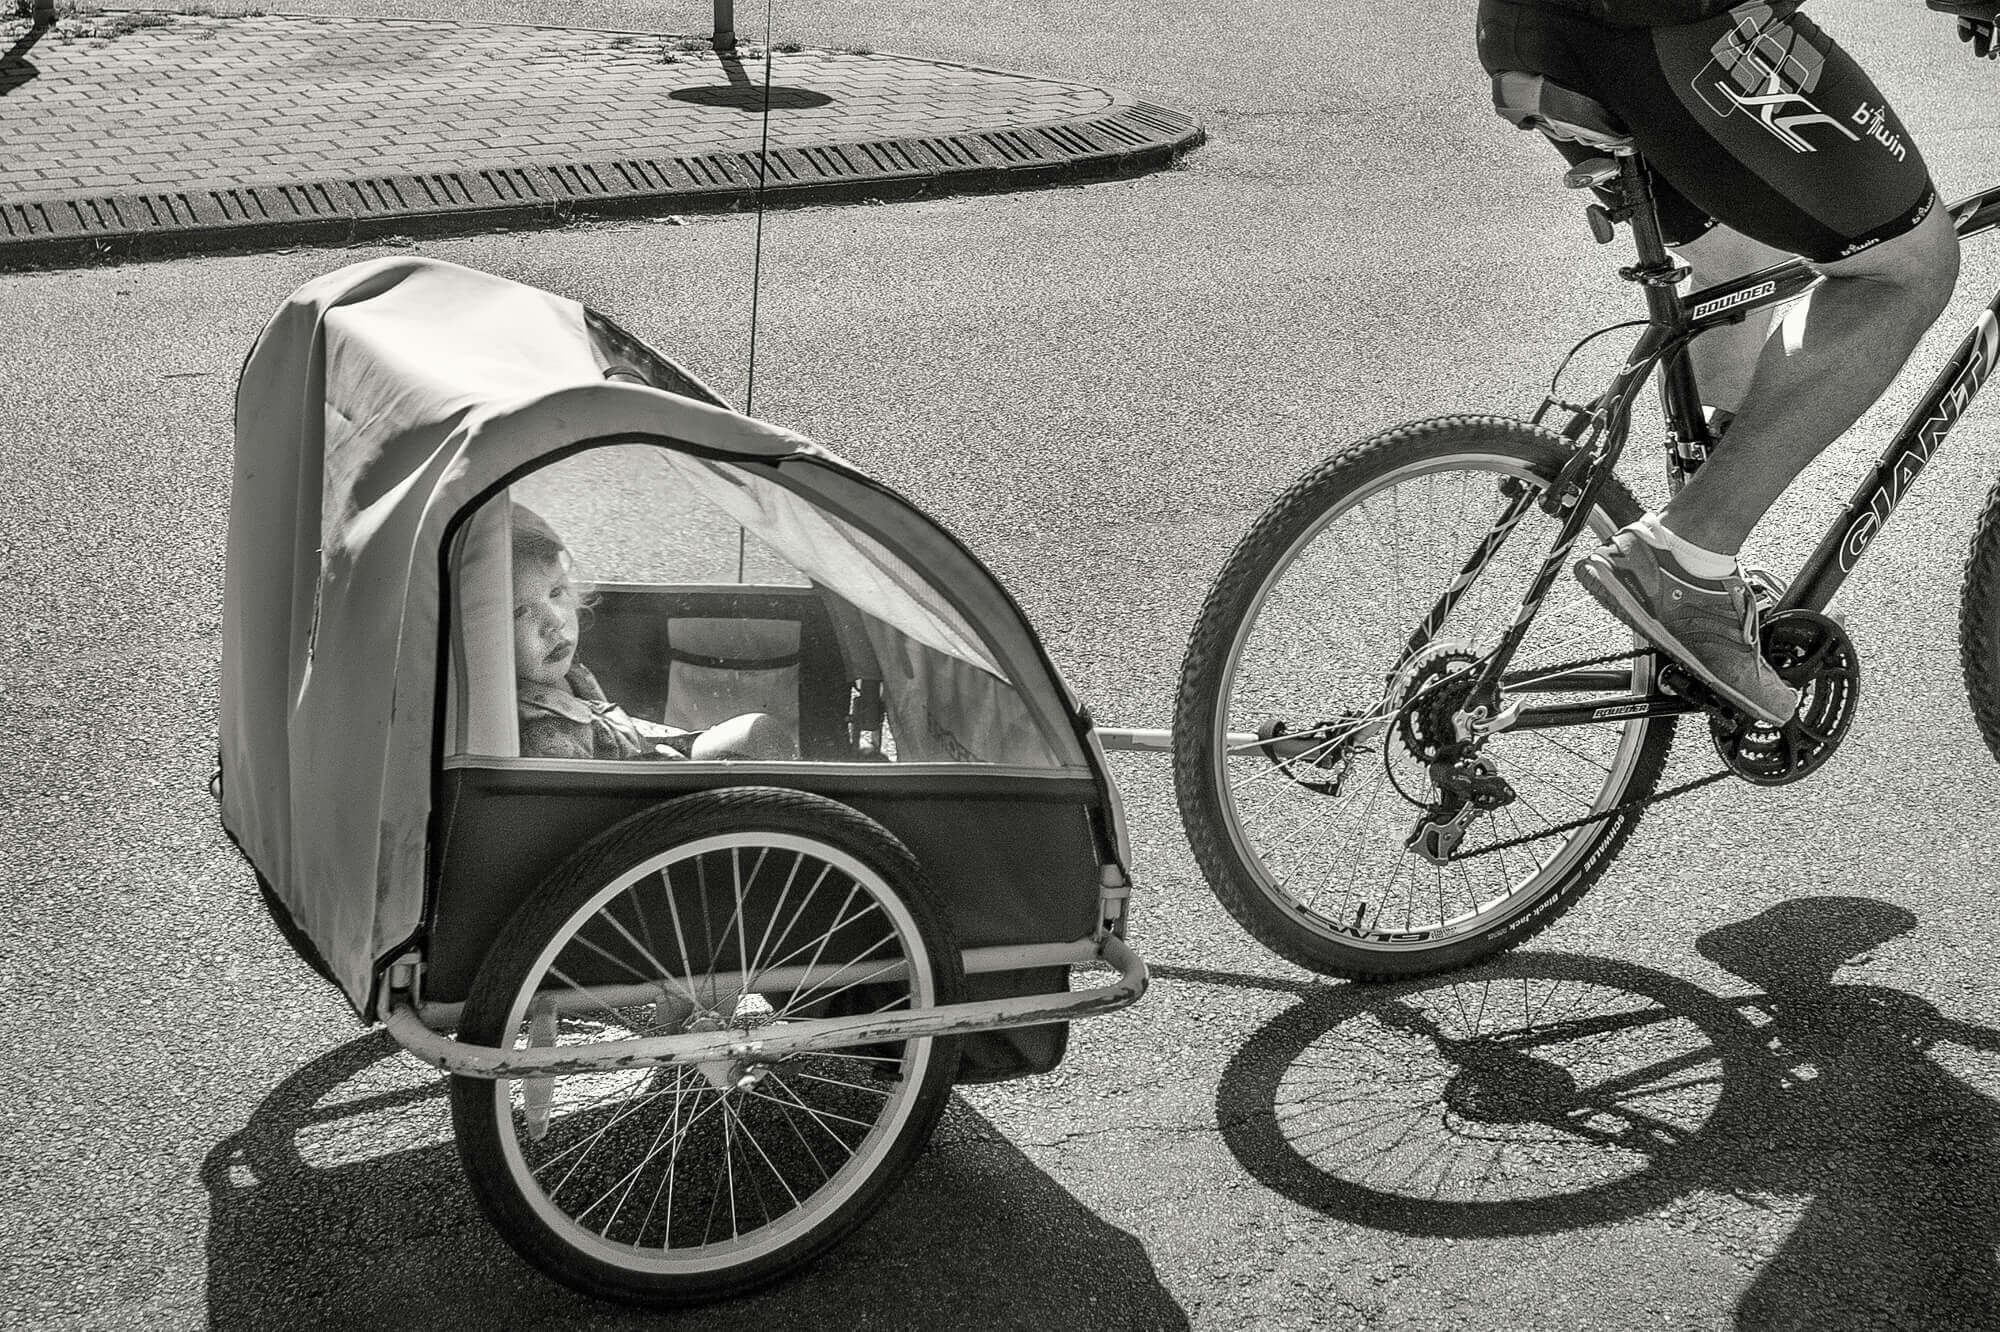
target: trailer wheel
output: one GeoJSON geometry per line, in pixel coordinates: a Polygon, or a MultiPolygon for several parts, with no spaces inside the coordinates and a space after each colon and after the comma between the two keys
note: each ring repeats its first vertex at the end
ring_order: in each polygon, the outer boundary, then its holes
{"type": "MultiPolygon", "coordinates": [[[[548,1274],[594,1295],[660,1306],[721,1298],[773,1280],[805,1264],[861,1223],[923,1148],[947,1099],[958,1057],[956,1038],[928,1037],[762,1059],[756,1055],[547,1077],[452,1080],[453,1115],[462,1157],[478,1200],[513,1247],[548,1274]]],[[[959,949],[916,858],[882,826],[838,802],[789,790],[742,788],[685,796],[602,833],[557,870],[504,929],[477,976],[462,1016],[460,1039],[514,1049],[587,1044],[702,1031],[741,1031],[745,1042],[799,1019],[921,1009],[956,1002],[962,983],[959,949]]]]}

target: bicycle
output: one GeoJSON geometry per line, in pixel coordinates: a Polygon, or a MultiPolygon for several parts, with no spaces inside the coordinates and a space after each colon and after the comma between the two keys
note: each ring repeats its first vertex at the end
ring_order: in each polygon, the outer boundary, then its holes
{"type": "MultiPolygon", "coordinates": [[[[1627,137],[1566,173],[1567,185],[1600,189],[1588,219],[1600,243],[1629,223],[1639,262],[1619,272],[1643,289],[1649,314],[1629,356],[1597,398],[1575,404],[1556,396],[1564,367],[1531,421],[1456,415],[1400,426],[1351,445],[1299,478],[1262,513],[1222,566],[1200,610],[1180,677],[1172,735],[1176,795],[1196,858],[1221,902],[1252,935],[1285,958],[1325,974],[1374,981],[1444,972],[1513,947],[1553,923],[1605,872],[1650,805],[1732,775],[1764,786],[1792,783],[1817,770],[1841,744],[1859,696],[1859,655],[1828,604],[2000,360],[2000,292],[1978,319],[1793,581],[1753,572],[1767,658],[1802,698],[1782,727],[1748,720],[1630,632],[1562,573],[1586,528],[1600,541],[1642,512],[1616,471],[1636,397],[1657,369],[1668,436],[1668,486],[1678,491],[1713,445],[1686,346],[1700,333],[1800,297],[1819,279],[1794,259],[1688,295],[1661,239],[1647,167],[1627,137]],[[1705,715],[1722,769],[1658,791],[1678,718],[1705,715]]],[[[1988,496],[1967,562],[1961,607],[1961,654],[1968,696],[1985,741],[2000,757],[2000,484],[1988,496]]],[[[2000,187],[1949,207],[1961,239],[2000,227],[2000,187]]]]}

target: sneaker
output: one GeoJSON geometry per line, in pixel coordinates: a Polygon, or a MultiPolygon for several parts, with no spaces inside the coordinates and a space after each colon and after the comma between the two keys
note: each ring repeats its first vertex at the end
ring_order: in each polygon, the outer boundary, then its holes
{"type": "Polygon", "coordinates": [[[1741,711],[1775,726],[1791,718],[1799,695],[1778,676],[1760,652],[1756,603],[1743,578],[1735,573],[1721,579],[1702,578],[1685,570],[1671,552],[1654,546],[1634,532],[1621,530],[1606,544],[1577,562],[1575,576],[1595,600],[1652,644],[1666,652],[1741,711]]]}

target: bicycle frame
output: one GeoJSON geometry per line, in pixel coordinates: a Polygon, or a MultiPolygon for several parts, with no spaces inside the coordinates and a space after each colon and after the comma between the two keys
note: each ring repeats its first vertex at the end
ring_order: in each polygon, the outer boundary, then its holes
{"type": "MultiPolygon", "coordinates": [[[[1516,693],[1603,692],[1630,686],[1627,672],[1579,669],[1507,672],[1507,665],[1579,536],[1602,479],[1612,472],[1625,442],[1632,403],[1656,368],[1662,369],[1661,402],[1669,426],[1675,489],[1697,467],[1712,443],[1686,347],[1701,333],[1796,298],[1821,280],[1803,260],[1788,261],[1682,297],[1676,287],[1686,270],[1675,267],[1661,239],[1646,167],[1629,152],[1617,160],[1641,262],[1621,273],[1643,285],[1649,308],[1648,324],[1605,392],[1586,408],[1573,408],[1561,434],[1581,442],[1582,483],[1566,472],[1544,494],[1568,510],[1551,553],[1530,588],[1515,622],[1489,658],[1468,707],[1475,730],[1538,729],[1700,711],[1701,705],[1677,694],[1658,691],[1568,705],[1511,708],[1488,721],[1501,687],[1516,693]]],[[[2000,361],[2000,292],[1996,292],[1771,612],[1825,609],[2000,361]]],[[[1412,641],[1426,640],[1526,508],[1519,499],[1509,505],[1412,641]]],[[[2000,228],[2000,186],[1952,204],[1948,210],[1960,239],[2000,228]]],[[[1550,399],[1536,418],[1565,405],[1550,399]]]]}

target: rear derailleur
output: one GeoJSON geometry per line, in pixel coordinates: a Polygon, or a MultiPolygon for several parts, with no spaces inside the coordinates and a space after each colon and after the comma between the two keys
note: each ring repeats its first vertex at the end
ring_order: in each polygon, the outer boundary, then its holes
{"type": "Polygon", "coordinates": [[[1503,807],[1516,799],[1516,792],[1500,774],[1496,764],[1484,756],[1469,753],[1454,757],[1441,757],[1428,765],[1428,775],[1440,798],[1426,808],[1406,842],[1406,847],[1434,864],[1444,865],[1452,858],[1472,821],[1481,814],[1503,807]]]}
{"type": "Polygon", "coordinates": [[[1442,865],[1452,857],[1472,821],[1481,814],[1510,804],[1517,796],[1494,762],[1478,752],[1493,727],[1487,724],[1488,707],[1474,705],[1480,655],[1467,643],[1438,639],[1408,660],[1392,686],[1397,735],[1405,751],[1425,768],[1437,798],[1425,808],[1404,845],[1427,860],[1442,865]]]}

